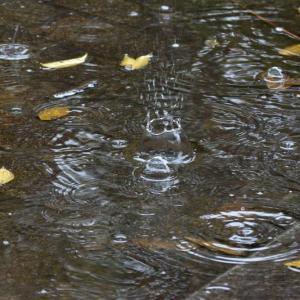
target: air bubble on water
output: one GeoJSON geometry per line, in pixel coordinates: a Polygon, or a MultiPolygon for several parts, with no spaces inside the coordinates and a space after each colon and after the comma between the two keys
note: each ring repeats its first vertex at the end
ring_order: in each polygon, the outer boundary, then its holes
{"type": "Polygon", "coordinates": [[[30,56],[29,50],[27,46],[23,44],[15,44],[11,43],[13,44],[0,44],[0,59],[5,60],[21,60],[28,59],[30,56]]]}
{"type": "Polygon", "coordinates": [[[274,82],[282,82],[284,81],[286,76],[284,74],[282,69],[278,67],[273,67],[269,68],[266,75],[264,79],[267,81],[274,82]]]}
{"type": "Polygon", "coordinates": [[[126,235],[124,234],[118,233],[120,234],[115,234],[113,238],[113,242],[116,243],[126,243],[128,240],[126,235]]]}
{"type": "Polygon", "coordinates": [[[128,146],[128,142],[127,140],[119,139],[115,139],[110,143],[112,143],[112,147],[115,149],[122,149],[127,147],[128,146]]]}

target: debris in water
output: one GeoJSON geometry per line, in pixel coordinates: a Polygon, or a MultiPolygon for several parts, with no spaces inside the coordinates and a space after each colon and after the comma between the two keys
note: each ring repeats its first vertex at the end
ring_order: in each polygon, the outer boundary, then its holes
{"type": "Polygon", "coordinates": [[[10,171],[3,167],[1,168],[0,169],[0,185],[3,185],[13,180],[14,178],[14,174],[10,171]]]}
{"type": "Polygon", "coordinates": [[[49,69],[57,69],[71,67],[81,64],[85,62],[88,56],[88,54],[87,53],[82,56],[77,58],[70,59],[57,61],[53,62],[44,63],[40,63],[42,67],[49,69]]]}
{"type": "Polygon", "coordinates": [[[135,59],[129,56],[127,55],[129,54],[125,54],[123,59],[120,64],[121,66],[125,67],[126,70],[135,70],[143,68],[148,65],[150,61],[153,56],[152,54],[141,56],[135,59]]]}
{"type": "Polygon", "coordinates": [[[53,107],[51,108],[45,109],[39,112],[38,115],[39,119],[43,121],[55,120],[59,118],[63,117],[69,114],[70,112],[69,108],[67,107],[53,107]]]}

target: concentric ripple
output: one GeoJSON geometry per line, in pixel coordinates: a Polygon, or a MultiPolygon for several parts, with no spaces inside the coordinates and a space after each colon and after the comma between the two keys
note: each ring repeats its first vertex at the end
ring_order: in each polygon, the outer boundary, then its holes
{"type": "MultiPolygon", "coordinates": [[[[291,239],[288,249],[283,247],[281,243],[277,241],[277,238],[294,224],[295,220],[293,217],[288,215],[283,212],[269,209],[254,209],[241,207],[241,210],[224,211],[222,212],[199,216],[198,225],[201,229],[199,247],[188,251],[193,255],[200,256],[209,260],[218,261],[226,263],[246,263],[273,260],[273,261],[287,259],[297,253],[299,249],[292,246],[294,241],[291,239]]],[[[192,238],[190,244],[195,246],[192,238]]],[[[195,239],[197,245],[197,236],[195,239]]]]}

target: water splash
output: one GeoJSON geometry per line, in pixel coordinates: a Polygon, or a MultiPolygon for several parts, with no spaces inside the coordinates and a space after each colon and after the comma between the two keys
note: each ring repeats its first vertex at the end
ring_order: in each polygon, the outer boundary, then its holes
{"type": "Polygon", "coordinates": [[[0,60],[24,60],[30,58],[30,55],[28,46],[23,44],[17,44],[11,43],[13,44],[1,44],[0,47],[0,60]]]}

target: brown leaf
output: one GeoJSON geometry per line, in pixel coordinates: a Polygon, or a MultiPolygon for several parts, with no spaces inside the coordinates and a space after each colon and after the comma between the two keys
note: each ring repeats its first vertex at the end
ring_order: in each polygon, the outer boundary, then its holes
{"type": "Polygon", "coordinates": [[[147,249],[154,250],[173,250],[178,249],[176,245],[176,242],[172,241],[164,240],[155,238],[153,239],[141,239],[133,240],[132,243],[147,249]]]}
{"type": "Polygon", "coordinates": [[[69,108],[67,107],[55,107],[47,109],[46,109],[39,112],[38,115],[39,119],[45,121],[54,120],[65,116],[69,114],[70,112],[69,108]]]}
{"type": "Polygon", "coordinates": [[[198,246],[202,247],[207,248],[210,250],[220,252],[228,255],[239,256],[243,256],[247,254],[243,251],[239,249],[230,248],[229,246],[223,245],[223,244],[211,241],[206,241],[200,238],[188,237],[184,237],[184,239],[198,246]]]}

